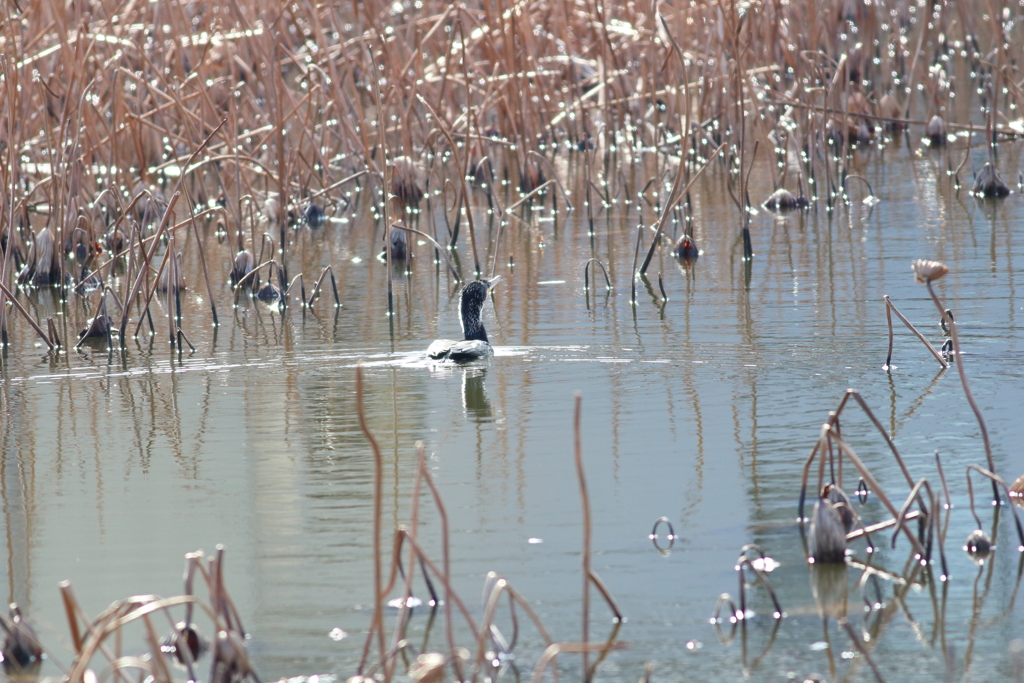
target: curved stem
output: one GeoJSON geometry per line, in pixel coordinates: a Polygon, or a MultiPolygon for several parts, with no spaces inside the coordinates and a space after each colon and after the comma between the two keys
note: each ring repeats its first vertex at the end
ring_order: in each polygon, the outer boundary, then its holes
{"type": "MultiPolygon", "coordinates": [[[[956,323],[947,312],[947,308],[943,306],[932,287],[931,281],[927,281],[926,285],[929,293],[941,316],[946,321],[951,333],[956,361],[956,366],[965,396],[972,409],[979,424],[984,446],[989,471],[995,473],[995,466],[986,424],[980,410],[974,400],[969,387],[963,364],[963,360],[956,323]]],[[[993,482],[994,504],[1000,504],[1000,496],[997,484],[993,482]]]]}

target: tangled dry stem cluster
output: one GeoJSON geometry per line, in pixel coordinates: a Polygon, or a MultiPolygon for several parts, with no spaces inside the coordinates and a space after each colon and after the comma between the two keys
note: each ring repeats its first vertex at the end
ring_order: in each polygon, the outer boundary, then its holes
{"type": "MultiPolygon", "coordinates": [[[[36,321],[22,305],[15,309],[52,350],[82,330],[66,327],[110,291],[123,305],[122,324],[112,330],[124,347],[127,317],[157,333],[149,305],[156,294],[166,298],[168,342],[180,349],[187,342],[178,298],[186,285],[177,262],[196,251],[214,326],[223,264],[229,264],[231,283],[266,301],[287,303],[293,287],[305,288],[292,255],[295,223],[315,230],[365,197],[387,229],[423,199],[443,194],[445,236],[433,225],[426,230],[438,253],[459,247],[460,219],[464,213],[474,277],[486,272],[475,216],[483,202],[501,218],[519,224],[511,208],[553,182],[569,207],[556,158],[570,150],[582,158],[575,166],[586,178],[588,216],[622,197],[652,199],[658,215],[640,271],[645,274],[667,224],[691,226],[693,208],[686,190],[713,158],[740,213],[744,260],[755,256],[749,226],[749,178],[760,148],[777,190],[767,204],[779,211],[846,202],[851,150],[910,127],[942,144],[949,130],[985,130],[987,141],[1014,134],[999,125],[998,98],[989,98],[986,127],[952,120],[955,90],[996,92],[1019,60],[1021,21],[998,26],[964,21],[953,7],[939,4],[925,23],[905,3],[860,1],[667,4],[526,2],[453,4],[432,0],[349,3],[145,3],[99,0],[90,3],[14,2],[0,22],[0,197],[0,302],[14,298],[15,281],[26,287],[70,287],[80,308],[36,321]],[[200,232],[215,225],[226,252],[204,254],[200,232]],[[965,87],[956,74],[969,66],[965,87]]],[[[9,343],[9,308],[0,304],[0,345],[9,343]]],[[[389,263],[404,256],[385,237],[382,248],[389,263]]],[[[502,232],[500,227],[491,244],[493,275],[502,232]]]]}

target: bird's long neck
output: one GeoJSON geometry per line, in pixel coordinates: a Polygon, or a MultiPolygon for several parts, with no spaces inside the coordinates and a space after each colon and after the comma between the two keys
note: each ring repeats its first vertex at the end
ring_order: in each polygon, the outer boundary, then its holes
{"type": "Polygon", "coordinates": [[[472,302],[463,301],[461,307],[461,316],[464,335],[465,340],[477,340],[489,343],[485,329],[481,319],[481,312],[479,307],[472,302]]]}

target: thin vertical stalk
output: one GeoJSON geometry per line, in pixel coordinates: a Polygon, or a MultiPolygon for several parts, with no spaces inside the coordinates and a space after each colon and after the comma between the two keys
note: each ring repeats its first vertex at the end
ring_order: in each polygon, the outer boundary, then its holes
{"type": "MultiPolygon", "coordinates": [[[[583,531],[582,565],[583,575],[582,610],[582,643],[589,643],[590,590],[591,576],[592,523],[589,499],[586,484],[582,458],[581,439],[581,409],[582,395],[577,391],[574,398],[575,404],[573,424],[574,434],[574,456],[580,490],[583,531]]],[[[590,677],[588,662],[588,654],[586,650],[582,654],[584,681],[588,681],[590,677]]]]}
{"type": "Polygon", "coordinates": [[[381,76],[371,48],[368,48],[374,91],[376,110],[378,141],[381,147],[383,160],[382,171],[382,211],[384,230],[388,313],[389,319],[393,319],[394,314],[393,295],[393,283],[392,250],[390,235],[389,207],[391,194],[390,184],[388,176],[391,164],[388,155],[386,130],[387,126],[383,108],[379,81],[381,76]]]}
{"type": "Polygon", "coordinates": [[[374,572],[374,613],[367,641],[359,667],[360,673],[364,669],[374,631],[376,630],[381,660],[386,655],[383,616],[383,601],[381,555],[381,546],[380,537],[382,526],[383,470],[382,456],[377,442],[370,431],[365,417],[363,378],[362,367],[356,366],[356,396],[358,420],[360,428],[370,444],[374,459],[373,547],[374,572]]]}

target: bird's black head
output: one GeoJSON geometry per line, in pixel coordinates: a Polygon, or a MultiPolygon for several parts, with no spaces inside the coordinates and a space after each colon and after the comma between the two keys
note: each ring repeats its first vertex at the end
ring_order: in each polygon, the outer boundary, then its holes
{"type": "Polygon", "coordinates": [[[466,340],[475,340],[488,341],[481,317],[482,308],[486,300],[489,287],[486,282],[477,280],[466,284],[461,292],[460,308],[461,318],[464,335],[466,340]]]}
{"type": "Polygon", "coordinates": [[[460,304],[461,321],[465,339],[472,340],[489,341],[481,318],[482,309],[486,301],[487,296],[490,289],[496,281],[496,279],[490,282],[481,280],[472,281],[465,285],[461,293],[460,304]]]}

